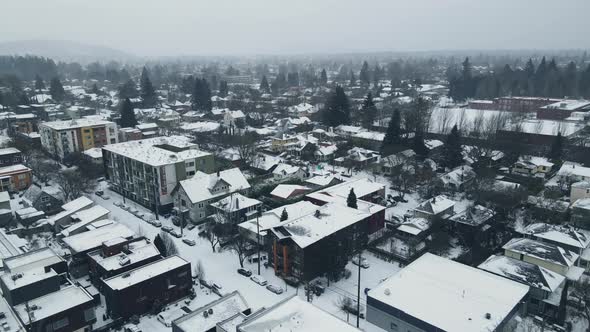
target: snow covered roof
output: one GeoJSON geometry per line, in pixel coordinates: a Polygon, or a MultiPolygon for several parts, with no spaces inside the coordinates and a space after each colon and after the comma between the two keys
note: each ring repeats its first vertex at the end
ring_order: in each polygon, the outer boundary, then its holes
{"type": "MultiPolygon", "coordinates": [[[[529,119],[523,121],[519,130],[524,133],[533,134],[552,136],[557,136],[557,134],[561,132],[562,136],[566,137],[571,135],[585,128],[585,124],[581,123],[571,122],[552,120],[529,119]]],[[[509,125],[503,129],[506,130],[511,131],[511,125],[509,125]]]]}
{"type": "Polygon", "coordinates": [[[547,158],[543,157],[531,156],[520,156],[517,162],[524,166],[530,165],[532,167],[546,167],[550,168],[554,166],[554,163],[550,162],[547,158]]]}
{"type": "Polygon", "coordinates": [[[284,163],[279,163],[272,173],[274,174],[287,175],[291,175],[295,174],[301,170],[301,167],[288,164],[284,163]]]}
{"type": "Polygon", "coordinates": [[[577,200],[571,205],[572,209],[579,209],[586,210],[590,210],[590,198],[582,198],[577,200]]]}
{"type": "Polygon", "coordinates": [[[557,289],[564,281],[566,277],[537,265],[505,256],[499,255],[500,256],[492,255],[484,262],[478,266],[478,268],[532,287],[541,289],[548,292],[552,292],[557,289]]]}
{"type": "Polygon", "coordinates": [[[109,210],[99,205],[95,205],[87,209],[79,211],[71,215],[71,218],[77,222],[68,227],[61,232],[62,236],[67,236],[86,227],[91,223],[97,220],[108,216],[110,212],[109,210]]]}
{"type": "Polygon", "coordinates": [[[207,121],[202,121],[198,122],[188,123],[183,123],[180,128],[183,130],[195,132],[199,133],[208,132],[212,132],[218,130],[221,125],[221,124],[217,122],[207,121]]]}
{"type": "Polygon", "coordinates": [[[179,256],[173,255],[137,268],[116,276],[109,278],[103,280],[103,283],[112,290],[121,290],[131,286],[145,281],[174,269],[191,264],[179,256]]]}
{"type": "Polygon", "coordinates": [[[443,195],[439,195],[432,198],[422,203],[415,208],[415,210],[424,213],[432,215],[437,215],[442,212],[454,206],[455,202],[449,199],[443,195]]]}
{"type": "Polygon", "coordinates": [[[70,286],[60,290],[15,306],[14,309],[20,318],[25,324],[29,324],[29,315],[36,321],[40,321],[42,320],[83,304],[92,302],[94,299],[84,288],[76,286],[70,286]],[[27,304],[31,311],[27,312],[27,304]]]}
{"type": "Polygon", "coordinates": [[[167,165],[187,160],[198,158],[211,154],[198,149],[197,144],[191,142],[190,138],[183,136],[170,136],[166,137],[158,137],[140,140],[136,140],[115,144],[111,144],[103,147],[103,149],[111,152],[155,167],[167,165]]]}
{"type": "Polygon", "coordinates": [[[561,167],[557,173],[558,176],[568,177],[571,176],[575,176],[580,177],[585,179],[589,179],[590,177],[590,168],[582,166],[576,163],[570,162],[565,162],[561,167]]]}
{"type": "Polygon", "coordinates": [[[6,175],[18,172],[20,173],[24,172],[31,171],[31,169],[21,164],[18,164],[14,165],[3,167],[0,168],[0,175],[6,175]]]}
{"type": "MultiPolygon", "coordinates": [[[[340,183],[324,189],[318,192],[330,196],[338,196],[342,197],[347,198],[349,194],[351,189],[354,189],[355,194],[357,198],[364,197],[368,195],[372,194],[384,189],[385,185],[377,182],[373,182],[367,179],[363,178],[358,178],[340,183]]],[[[313,193],[307,196],[310,196],[316,193],[313,193]]]]}
{"type": "Polygon", "coordinates": [[[226,212],[233,212],[252,207],[263,203],[258,200],[247,197],[239,193],[234,193],[210,205],[226,212]]]}
{"type": "Polygon", "coordinates": [[[578,254],[553,244],[534,240],[526,238],[514,238],[507,243],[501,248],[507,250],[539,259],[545,261],[559,265],[569,267],[573,266],[579,256],[578,254]]]}
{"type": "Polygon", "coordinates": [[[246,301],[238,291],[234,291],[202,307],[197,309],[182,317],[173,321],[173,324],[177,326],[183,332],[197,332],[208,331],[215,328],[217,324],[245,311],[250,308],[249,307],[246,301]],[[207,311],[207,315],[203,314],[207,311]]]}
{"type": "Polygon", "coordinates": [[[527,294],[529,287],[487,272],[428,253],[426,253],[403,269],[368,292],[369,297],[386,305],[397,309],[438,329],[445,331],[460,331],[481,332],[494,331],[497,325],[504,320],[527,294]],[[445,311],[444,308],[453,308],[445,311]],[[488,313],[490,318],[485,318],[488,313]]]}
{"type": "Polygon", "coordinates": [[[280,238],[291,238],[300,248],[304,248],[324,238],[371,216],[372,215],[359,209],[355,209],[336,203],[329,203],[316,208],[319,213],[315,212],[290,221],[284,222],[279,226],[273,228],[273,232],[280,238]]]}
{"type": "Polygon", "coordinates": [[[318,206],[308,201],[301,201],[292,204],[288,204],[262,213],[262,215],[257,219],[252,219],[239,224],[240,227],[255,233],[257,232],[257,227],[262,232],[279,225],[281,223],[280,218],[284,209],[288,215],[288,219],[283,222],[299,218],[299,217],[313,213],[318,209],[318,206]],[[256,224],[258,219],[258,225],[256,224]]]}
{"type": "Polygon", "coordinates": [[[418,235],[423,232],[429,229],[431,225],[429,221],[423,218],[411,218],[402,222],[397,228],[397,230],[406,233],[413,235],[418,235]]]}
{"type": "Polygon", "coordinates": [[[527,226],[523,229],[519,231],[521,234],[534,236],[536,238],[558,243],[572,247],[583,249],[587,248],[590,244],[590,232],[567,225],[561,225],[542,223],[534,223],[527,226]]]}
{"type": "Polygon", "coordinates": [[[115,126],[115,122],[107,121],[94,117],[89,117],[87,118],[83,118],[72,120],[57,121],[40,123],[38,127],[46,127],[50,128],[54,130],[62,130],[75,129],[85,127],[101,126],[110,125],[115,126]]]}
{"type": "MultiPolygon", "coordinates": [[[[270,194],[273,196],[279,197],[285,199],[289,198],[294,192],[299,191],[303,192],[308,191],[312,190],[311,189],[307,187],[299,185],[285,184],[279,184],[273,190],[270,194]]],[[[299,193],[302,194],[304,193],[299,193]]]]}
{"type": "Polygon", "coordinates": [[[7,147],[9,148],[4,148],[0,149],[0,155],[4,155],[11,154],[20,153],[21,151],[16,148],[12,147],[7,147]]]}
{"type": "Polygon", "coordinates": [[[383,141],[385,136],[385,133],[370,131],[365,131],[354,134],[353,137],[361,139],[363,139],[375,141],[383,141]]]}
{"type": "Polygon", "coordinates": [[[136,128],[140,130],[155,129],[159,128],[157,127],[159,126],[155,123],[144,123],[136,125],[136,128]]]}
{"type": "Polygon", "coordinates": [[[338,126],[334,129],[336,130],[344,133],[351,134],[355,134],[364,131],[366,131],[367,130],[359,126],[341,125],[338,126]]]}
{"type": "Polygon", "coordinates": [[[318,175],[305,180],[304,182],[307,183],[319,186],[327,186],[335,180],[340,181],[336,176],[330,174],[326,174],[324,175],[318,175]]]}
{"type": "Polygon", "coordinates": [[[93,159],[97,159],[102,158],[102,149],[100,148],[93,148],[83,151],[83,153],[93,159]]]}
{"type": "Polygon", "coordinates": [[[98,265],[99,265],[107,271],[115,271],[127,265],[132,264],[156,257],[160,257],[160,253],[156,247],[151,243],[148,243],[145,239],[143,240],[136,241],[128,243],[128,252],[106,257],[103,257],[101,249],[94,252],[89,253],[89,256],[95,260],[98,265]],[[129,263],[122,264],[123,261],[127,261],[129,263]]]}
{"type": "Polygon", "coordinates": [[[565,99],[554,103],[541,107],[541,109],[552,110],[566,110],[571,111],[578,110],[584,108],[590,108],[590,101],[579,99],[581,100],[571,100],[565,99]]]}
{"type": "Polygon", "coordinates": [[[238,325],[238,331],[245,332],[273,331],[274,332],[316,332],[331,331],[346,332],[361,331],[342,320],[303,300],[296,296],[291,297],[282,301],[275,305],[250,315],[242,324],[238,325]]]}
{"type": "Polygon", "coordinates": [[[464,210],[454,215],[447,220],[454,222],[460,223],[473,226],[478,226],[484,223],[494,216],[495,212],[490,209],[480,205],[475,205],[464,210]]]}
{"type": "Polygon", "coordinates": [[[46,271],[44,267],[40,266],[37,267],[29,268],[25,270],[21,270],[17,273],[5,273],[1,276],[2,282],[8,290],[13,290],[27,286],[41,281],[47,279],[56,277],[58,274],[52,269],[46,271]]]}
{"type": "Polygon", "coordinates": [[[250,185],[245,177],[238,167],[226,170],[216,173],[208,174],[198,171],[192,178],[180,181],[179,183],[180,187],[184,190],[192,203],[202,202],[202,201],[234,192],[249,189],[250,185]],[[222,189],[218,188],[222,182],[227,184],[227,189],[222,189]]]}
{"type": "Polygon", "coordinates": [[[459,166],[448,172],[448,173],[444,174],[440,177],[441,181],[445,184],[452,184],[456,186],[459,186],[475,178],[476,176],[475,172],[474,172],[472,167],[467,165],[462,165],[464,166],[459,166]]]}
{"type": "Polygon", "coordinates": [[[123,224],[112,222],[111,224],[78,234],[63,238],[63,242],[69,247],[73,254],[83,252],[101,246],[103,242],[119,237],[130,238],[136,234],[133,231],[123,224]]]}

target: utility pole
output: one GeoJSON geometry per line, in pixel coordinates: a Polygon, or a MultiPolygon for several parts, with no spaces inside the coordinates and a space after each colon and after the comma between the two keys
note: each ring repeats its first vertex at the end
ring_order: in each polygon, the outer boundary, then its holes
{"type": "Polygon", "coordinates": [[[260,231],[259,222],[260,210],[258,210],[257,213],[256,217],[257,231],[257,242],[258,260],[258,275],[260,275],[260,269],[261,271],[260,264],[260,241],[260,231]]]}
{"type": "Polygon", "coordinates": [[[361,280],[361,265],[362,253],[362,249],[359,249],[358,258],[358,270],[357,291],[357,314],[356,327],[359,328],[360,322],[360,294],[361,288],[360,284],[361,280]]]}

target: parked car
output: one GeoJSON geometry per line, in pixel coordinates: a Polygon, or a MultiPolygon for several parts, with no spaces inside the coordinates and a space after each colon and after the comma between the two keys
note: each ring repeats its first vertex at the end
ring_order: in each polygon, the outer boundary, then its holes
{"type": "Polygon", "coordinates": [[[162,227],[162,226],[161,222],[154,220],[155,221],[151,221],[150,224],[156,227],[162,227]]]}
{"type": "Polygon", "coordinates": [[[252,276],[252,272],[250,270],[242,268],[240,268],[236,271],[240,274],[246,277],[248,277],[252,276]]]}
{"type": "Polygon", "coordinates": [[[266,286],[268,282],[267,281],[266,279],[261,276],[258,275],[254,275],[250,277],[251,280],[258,284],[262,286],[266,286]]]}
{"type": "Polygon", "coordinates": [[[124,204],[123,203],[119,201],[116,201],[112,204],[117,207],[122,207],[124,204]]]}
{"type": "Polygon", "coordinates": [[[212,286],[218,290],[221,290],[222,289],[222,285],[221,287],[220,285],[216,283],[212,283],[212,286]]]}
{"type": "Polygon", "coordinates": [[[193,230],[196,226],[195,224],[190,223],[187,225],[187,229],[189,230],[193,230]]]}
{"type": "Polygon", "coordinates": [[[155,216],[153,214],[149,213],[145,213],[142,218],[144,220],[150,222],[148,221],[152,221],[155,220],[155,216]]]}
{"type": "MultiPolygon", "coordinates": [[[[365,269],[369,268],[370,266],[370,264],[365,260],[367,259],[362,258],[360,262],[360,266],[365,269]]],[[[359,258],[358,256],[354,256],[352,259],[352,262],[353,264],[358,266],[359,264],[359,258]]]]}
{"type": "Polygon", "coordinates": [[[170,226],[169,226],[165,225],[167,226],[162,226],[162,231],[169,233],[173,231],[173,228],[170,226]]]}
{"type": "Polygon", "coordinates": [[[177,238],[181,238],[182,236],[182,234],[175,230],[173,230],[169,232],[169,234],[177,238]]]}
{"type": "Polygon", "coordinates": [[[101,198],[105,200],[109,200],[110,198],[110,196],[106,195],[102,195],[101,198]]]}
{"type": "Polygon", "coordinates": [[[96,190],[95,195],[100,197],[100,196],[104,195],[104,191],[100,190],[98,191],[97,192],[96,190]]]}
{"type": "Polygon", "coordinates": [[[270,291],[276,294],[281,294],[283,293],[283,289],[280,287],[272,285],[267,285],[266,288],[270,291]]]}
{"type": "Polygon", "coordinates": [[[123,331],[126,332],[142,332],[142,331],[137,325],[133,324],[126,324],[125,326],[124,324],[123,331]]]}
{"type": "Polygon", "coordinates": [[[184,243],[190,246],[195,246],[196,244],[197,243],[193,240],[185,238],[185,239],[182,240],[184,243]]]}

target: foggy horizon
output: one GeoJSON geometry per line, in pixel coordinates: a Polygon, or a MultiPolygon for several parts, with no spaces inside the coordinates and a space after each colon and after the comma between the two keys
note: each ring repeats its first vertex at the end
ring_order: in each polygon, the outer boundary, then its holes
{"type": "Polygon", "coordinates": [[[497,50],[565,50],[590,48],[590,41],[583,32],[590,30],[590,22],[583,17],[590,7],[590,2],[581,0],[568,1],[566,7],[562,2],[525,0],[514,3],[508,0],[489,2],[423,0],[410,2],[397,0],[373,0],[345,5],[333,0],[304,0],[287,4],[264,0],[255,0],[244,3],[236,3],[226,0],[216,2],[175,0],[148,4],[138,0],[127,0],[122,3],[111,0],[92,3],[69,0],[48,1],[26,0],[4,5],[0,18],[0,30],[9,32],[0,36],[0,43],[20,41],[66,41],[111,48],[139,57],[315,54],[497,50]]]}

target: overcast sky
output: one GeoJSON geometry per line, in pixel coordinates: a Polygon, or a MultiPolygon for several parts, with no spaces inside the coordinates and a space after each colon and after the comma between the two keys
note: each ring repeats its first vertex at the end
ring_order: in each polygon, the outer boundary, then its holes
{"type": "Polygon", "coordinates": [[[590,21],[587,16],[590,11],[590,0],[289,0],[34,0],[0,0],[0,41],[41,39],[58,40],[69,40],[112,47],[137,55],[188,55],[322,53],[388,51],[486,49],[534,49],[590,48],[590,21]]]}

